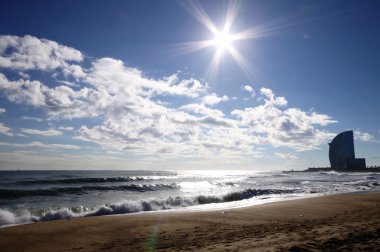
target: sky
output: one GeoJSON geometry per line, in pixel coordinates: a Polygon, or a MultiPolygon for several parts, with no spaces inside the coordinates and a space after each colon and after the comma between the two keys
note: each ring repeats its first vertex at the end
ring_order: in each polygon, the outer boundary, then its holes
{"type": "Polygon", "coordinates": [[[152,1],[6,1],[1,1],[0,16],[0,169],[126,169],[130,170],[149,169],[164,170],[207,169],[273,171],[329,166],[328,145],[337,133],[354,129],[356,157],[365,158],[368,166],[380,164],[380,77],[380,1],[247,1],[152,1]]]}

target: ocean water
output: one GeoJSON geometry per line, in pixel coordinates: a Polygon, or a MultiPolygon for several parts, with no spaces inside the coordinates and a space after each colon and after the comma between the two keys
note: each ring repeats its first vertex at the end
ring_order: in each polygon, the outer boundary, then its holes
{"type": "Polygon", "coordinates": [[[52,220],[75,217],[139,213],[150,211],[184,211],[213,209],[244,206],[285,199],[350,192],[376,190],[380,182],[380,173],[297,172],[291,173],[277,172],[221,171],[178,171],[174,172],[162,171],[0,171],[0,226],[52,220]]]}

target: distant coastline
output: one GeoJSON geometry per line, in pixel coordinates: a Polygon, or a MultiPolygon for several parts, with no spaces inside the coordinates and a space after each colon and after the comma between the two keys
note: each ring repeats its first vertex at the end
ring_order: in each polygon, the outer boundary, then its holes
{"type": "Polygon", "coordinates": [[[380,172],[380,166],[373,166],[375,167],[370,166],[372,167],[362,168],[353,168],[337,169],[329,167],[311,167],[305,170],[299,171],[292,171],[294,170],[288,171],[283,171],[286,172],[329,172],[333,171],[338,172],[366,172],[371,173],[376,172],[380,172]]]}

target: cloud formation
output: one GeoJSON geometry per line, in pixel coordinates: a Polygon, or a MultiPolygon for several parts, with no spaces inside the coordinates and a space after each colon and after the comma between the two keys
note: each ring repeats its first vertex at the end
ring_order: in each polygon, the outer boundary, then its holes
{"type": "MultiPolygon", "coordinates": [[[[75,49],[61,45],[53,41],[29,36],[20,37],[14,36],[0,36],[0,67],[22,73],[18,80],[12,80],[0,72],[0,94],[10,102],[42,111],[48,120],[57,124],[64,121],[66,126],[56,128],[66,131],[70,130],[75,133],[74,139],[98,144],[105,149],[124,150],[137,156],[150,155],[158,155],[163,158],[192,157],[211,157],[217,155],[234,158],[260,156],[261,152],[257,147],[266,143],[275,147],[286,147],[298,151],[312,150],[331,139],[335,135],[322,128],[337,121],[327,115],[304,111],[299,108],[288,107],[288,102],[285,97],[276,96],[271,89],[261,87],[259,95],[264,103],[253,107],[235,108],[230,112],[219,108],[220,102],[230,102],[228,95],[220,95],[210,92],[208,85],[194,78],[185,78],[178,73],[159,79],[146,76],[141,70],[126,65],[123,61],[111,58],[89,59],[89,64],[81,64],[84,59],[83,54],[75,49]],[[48,71],[55,80],[48,85],[40,80],[34,80],[29,70],[48,71]],[[82,124],[76,129],[67,125],[76,120],[82,124]],[[57,76],[64,79],[58,81],[57,76]]],[[[56,130],[40,130],[23,128],[19,130],[24,133],[46,136],[58,136],[64,132],[56,130]]],[[[13,147],[36,146],[41,147],[50,146],[58,148],[77,149],[76,145],[49,145],[38,142],[24,144],[9,144],[13,147]]],[[[12,131],[1,123],[0,133],[12,136],[12,131]]],[[[247,85],[242,88],[254,97],[256,91],[247,85]]],[[[279,157],[295,158],[293,156],[276,154],[279,157]]],[[[23,116],[24,119],[34,120],[35,117],[23,116]]]]}
{"type": "MultiPolygon", "coordinates": [[[[256,95],[255,90],[249,85],[245,85],[241,87],[241,89],[249,93],[251,98],[255,97],[256,95]]],[[[245,100],[247,100],[250,98],[245,98],[245,100]]]]}
{"type": "Polygon", "coordinates": [[[297,156],[291,153],[287,153],[275,152],[274,155],[282,159],[284,159],[290,162],[297,160],[298,158],[297,156]]]}
{"type": "Polygon", "coordinates": [[[13,136],[14,135],[11,129],[3,124],[4,123],[0,123],[0,134],[1,134],[9,136],[13,136]]]}
{"type": "Polygon", "coordinates": [[[31,135],[49,136],[58,136],[64,134],[60,131],[52,129],[46,130],[40,130],[34,129],[22,128],[21,131],[23,133],[31,135]]]}
{"type": "Polygon", "coordinates": [[[48,144],[42,143],[38,141],[35,141],[33,142],[22,144],[10,143],[4,142],[0,142],[0,145],[4,146],[15,147],[30,147],[37,148],[56,149],[75,150],[81,149],[80,148],[80,147],[75,145],[65,144],[48,144]]]}
{"type": "Polygon", "coordinates": [[[355,140],[359,140],[365,142],[370,142],[370,141],[374,140],[374,136],[366,132],[363,132],[359,130],[354,130],[354,136],[355,140]]]}
{"type": "Polygon", "coordinates": [[[71,62],[79,62],[83,60],[83,55],[79,51],[72,48],[61,45],[53,41],[44,39],[39,39],[35,37],[27,35],[23,37],[4,35],[0,35],[0,67],[21,70],[52,70],[57,68],[70,69],[71,62]]]}

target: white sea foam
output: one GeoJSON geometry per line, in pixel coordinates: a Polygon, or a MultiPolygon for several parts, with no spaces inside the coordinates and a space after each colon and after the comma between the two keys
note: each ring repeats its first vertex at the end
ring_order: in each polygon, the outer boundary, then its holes
{"type": "Polygon", "coordinates": [[[200,210],[226,208],[260,204],[271,201],[299,197],[310,197],[338,193],[374,190],[379,187],[380,179],[380,174],[365,173],[361,174],[347,173],[281,173],[277,172],[253,173],[230,173],[226,171],[222,173],[204,172],[197,173],[185,172],[179,172],[175,174],[141,171],[128,172],[124,171],[102,172],[94,171],[88,172],[61,172],[3,173],[0,183],[0,226],[12,225],[40,221],[45,221],[84,216],[93,216],[136,213],[169,210],[200,210]]]}
{"type": "Polygon", "coordinates": [[[38,217],[34,216],[27,210],[23,210],[20,214],[16,215],[16,214],[10,211],[3,209],[0,208],[0,226],[11,225],[27,223],[38,221],[39,219],[38,217]]]}

